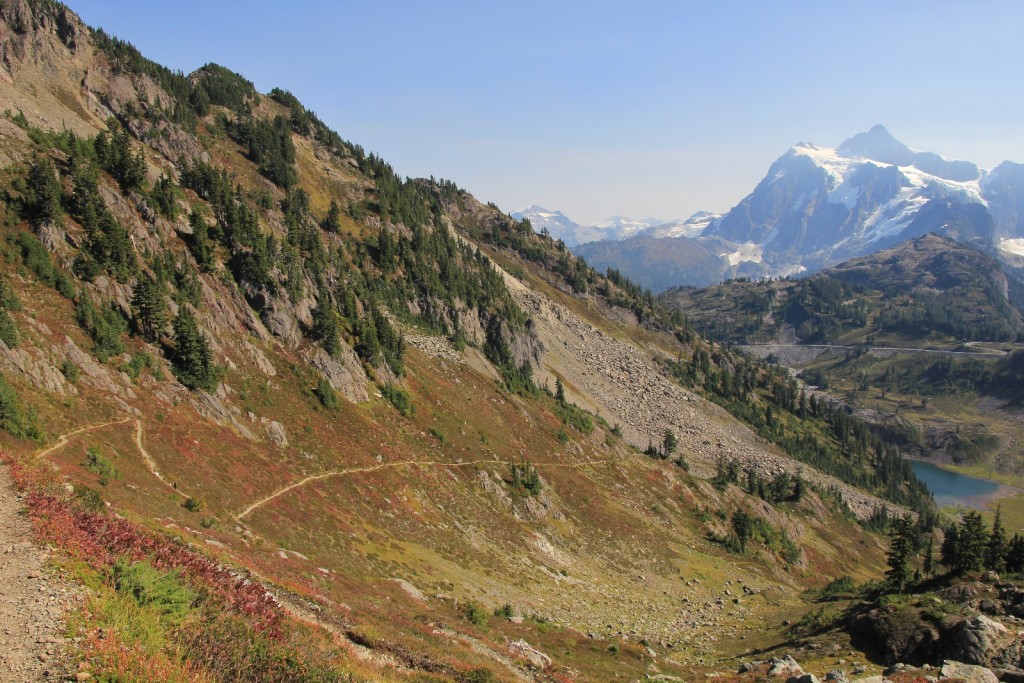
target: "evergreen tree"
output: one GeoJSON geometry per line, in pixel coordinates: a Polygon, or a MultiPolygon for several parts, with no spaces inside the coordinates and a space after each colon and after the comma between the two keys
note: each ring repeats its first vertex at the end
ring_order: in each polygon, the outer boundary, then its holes
{"type": "Polygon", "coordinates": [[[913,573],[910,566],[910,562],[916,550],[915,526],[913,521],[908,517],[899,517],[895,520],[890,536],[890,547],[887,558],[888,569],[886,573],[887,580],[891,588],[897,592],[902,593],[913,573]]]}
{"type": "Polygon", "coordinates": [[[173,322],[175,347],[173,368],[176,376],[189,389],[200,389],[212,391],[219,381],[220,369],[214,362],[213,356],[205,336],[201,331],[193,315],[186,306],[182,306],[173,322]]]}
{"type": "Polygon", "coordinates": [[[323,346],[330,355],[335,355],[341,350],[341,346],[338,321],[335,313],[330,304],[330,299],[325,287],[321,287],[317,299],[317,306],[312,312],[313,321],[312,334],[323,346]]]}
{"type": "Polygon", "coordinates": [[[959,556],[961,549],[959,535],[959,527],[955,524],[951,524],[949,528],[945,530],[943,543],[940,550],[941,563],[951,571],[955,571],[960,566],[961,562],[959,556]]]}
{"type": "Polygon", "coordinates": [[[340,233],[341,228],[340,223],[341,210],[336,201],[332,198],[329,209],[327,214],[321,223],[321,228],[332,233],[340,233]]]}
{"type": "Polygon", "coordinates": [[[152,279],[147,275],[142,275],[138,279],[133,295],[132,304],[136,317],[136,324],[146,340],[151,342],[157,340],[167,320],[167,305],[162,284],[152,279]]]}
{"type": "Polygon", "coordinates": [[[53,163],[48,156],[40,156],[35,158],[29,169],[27,184],[27,205],[30,220],[36,225],[59,220],[62,214],[62,207],[61,203],[62,189],[53,163]]]}
{"type": "Polygon", "coordinates": [[[997,572],[1001,572],[1005,570],[1006,556],[1008,551],[1006,533],[1002,523],[1001,514],[1001,506],[997,506],[992,528],[985,552],[984,561],[984,568],[990,570],[997,572]]]}
{"type": "Polygon", "coordinates": [[[1024,538],[1019,533],[1015,533],[1008,545],[1008,550],[1006,558],[1006,570],[1012,573],[1017,574],[1024,572],[1024,538]]]}
{"type": "Polygon", "coordinates": [[[662,447],[662,451],[664,459],[669,459],[675,452],[678,446],[678,440],[674,432],[670,429],[666,429],[664,433],[662,447]]]}
{"type": "Polygon", "coordinates": [[[358,354],[364,361],[372,366],[377,366],[381,358],[381,347],[373,315],[367,314],[359,322],[358,334],[359,340],[355,348],[358,354]]]}
{"type": "Polygon", "coordinates": [[[738,540],[741,552],[746,552],[747,544],[753,534],[753,520],[749,514],[744,510],[739,510],[732,515],[730,521],[732,530],[738,540]]]}
{"type": "Polygon", "coordinates": [[[988,544],[988,536],[983,519],[978,511],[972,510],[965,514],[961,524],[960,535],[961,551],[958,556],[961,561],[958,573],[982,569],[988,544]]]}
{"type": "Polygon", "coordinates": [[[934,575],[934,564],[935,560],[934,555],[934,537],[929,533],[928,545],[927,545],[923,559],[923,573],[925,577],[929,578],[934,575]]]}
{"type": "Polygon", "coordinates": [[[564,387],[560,379],[561,378],[556,377],[556,386],[555,396],[556,400],[560,403],[564,403],[566,399],[565,396],[564,387]]]}

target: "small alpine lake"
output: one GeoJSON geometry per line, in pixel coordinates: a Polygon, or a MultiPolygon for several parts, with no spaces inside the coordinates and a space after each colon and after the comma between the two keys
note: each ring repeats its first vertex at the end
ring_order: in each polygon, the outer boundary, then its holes
{"type": "Polygon", "coordinates": [[[917,477],[928,486],[934,495],[936,503],[940,506],[961,505],[987,511],[989,502],[998,497],[1012,494],[1015,490],[992,481],[965,475],[945,469],[930,462],[911,460],[910,464],[917,477]]]}

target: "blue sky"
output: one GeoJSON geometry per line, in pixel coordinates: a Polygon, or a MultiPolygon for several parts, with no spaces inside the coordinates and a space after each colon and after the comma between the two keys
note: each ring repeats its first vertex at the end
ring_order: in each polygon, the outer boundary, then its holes
{"type": "Polygon", "coordinates": [[[726,211],[755,186],[774,159],[801,140],[831,147],[879,122],[907,145],[991,167],[1007,158],[1024,163],[1024,2],[650,2],[330,1],[290,2],[69,0],[85,21],[133,43],[148,57],[185,73],[213,61],[247,76],[262,93],[276,86],[288,89],[344,137],[380,154],[404,175],[446,177],[508,212],[532,203],[561,210],[578,222],[597,222],[614,213],[640,217],[682,218],[700,209],[726,211]]]}

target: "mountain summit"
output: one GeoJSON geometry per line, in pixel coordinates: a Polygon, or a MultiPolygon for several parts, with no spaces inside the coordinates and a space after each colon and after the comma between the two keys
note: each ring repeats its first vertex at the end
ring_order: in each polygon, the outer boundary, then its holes
{"type": "Polygon", "coordinates": [[[775,162],[753,192],[701,234],[705,237],[714,236],[739,244],[756,244],[770,273],[780,273],[819,269],[845,259],[870,253],[931,232],[939,232],[995,253],[1003,240],[1022,237],[1013,204],[1020,191],[1017,175],[1006,169],[1000,176],[999,191],[984,181],[988,173],[969,161],[952,160],[930,152],[916,151],[899,141],[884,127],[878,124],[866,132],[855,135],[834,149],[799,143],[775,162]],[[993,215],[1001,217],[997,230],[993,215]]]}
{"type": "Polygon", "coordinates": [[[843,142],[837,149],[837,153],[845,157],[861,157],[889,164],[900,165],[908,165],[912,162],[915,152],[892,136],[883,125],[879,124],[872,127],[869,131],[857,134],[843,142]]]}

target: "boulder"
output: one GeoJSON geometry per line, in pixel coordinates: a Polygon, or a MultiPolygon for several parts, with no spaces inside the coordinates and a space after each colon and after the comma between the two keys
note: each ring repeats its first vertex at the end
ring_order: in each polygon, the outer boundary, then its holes
{"type": "Polygon", "coordinates": [[[939,629],[933,624],[922,621],[914,615],[877,609],[873,609],[863,614],[857,615],[850,621],[850,630],[854,643],[864,647],[877,650],[886,664],[901,662],[921,663],[935,661],[937,657],[939,641],[942,637],[939,629]]]}
{"type": "Polygon", "coordinates": [[[525,640],[520,639],[509,644],[509,650],[512,655],[522,658],[534,669],[542,670],[551,665],[552,661],[550,657],[529,645],[525,640]]]}
{"type": "Polygon", "coordinates": [[[769,677],[778,677],[785,676],[789,679],[796,677],[801,676],[805,673],[798,663],[791,657],[791,656],[787,655],[781,658],[773,658],[768,661],[769,668],[767,673],[769,677]]]}
{"type": "Polygon", "coordinates": [[[962,683],[998,683],[999,680],[994,673],[985,667],[948,660],[943,663],[940,674],[942,678],[956,679],[964,682],[962,683]]]}
{"type": "Polygon", "coordinates": [[[987,666],[1003,650],[1013,641],[1013,637],[1005,626],[983,615],[979,615],[973,618],[962,621],[944,640],[942,648],[943,658],[967,664],[987,666]]]}

